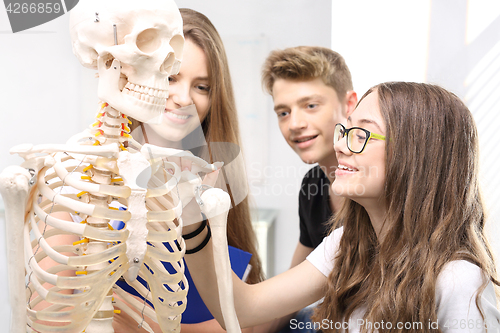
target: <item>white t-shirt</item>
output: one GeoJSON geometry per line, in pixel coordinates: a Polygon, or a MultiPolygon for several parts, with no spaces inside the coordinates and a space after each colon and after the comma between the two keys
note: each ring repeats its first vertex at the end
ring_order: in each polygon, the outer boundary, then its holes
{"type": "MultiPolygon", "coordinates": [[[[485,332],[484,325],[488,325],[488,332],[500,332],[500,313],[496,306],[496,297],[492,282],[489,283],[481,295],[480,302],[485,319],[482,318],[475,301],[478,289],[483,284],[483,278],[479,267],[465,260],[457,260],[446,264],[438,276],[436,290],[437,322],[417,323],[391,323],[387,322],[375,323],[362,320],[366,309],[362,308],[356,310],[348,321],[344,323],[330,323],[325,320],[318,325],[327,325],[322,328],[334,325],[344,325],[344,327],[336,326],[345,329],[347,325],[351,332],[359,332],[362,325],[370,331],[384,330],[390,328],[389,325],[395,328],[402,326],[420,328],[423,324],[427,328],[437,328],[436,324],[444,332],[485,332]]],[[[338,250],[343,231],[342,227],[332,232],[329,236],[325,237],[323,241],[307,258],[317,269],[327,277],[333,269],[333,260],[338,250]]]]}

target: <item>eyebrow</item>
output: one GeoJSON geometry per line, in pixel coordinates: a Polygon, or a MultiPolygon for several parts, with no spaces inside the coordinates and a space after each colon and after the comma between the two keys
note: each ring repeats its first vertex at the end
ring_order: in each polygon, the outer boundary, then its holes
{"type": "MultiPolygon", "coordinates": [[[[308,102],[308,101],[317,99],[322,101],[324,98],[324,97],[318,94],[314,94],[312,95],[303,97],[297,100],[295,103],[300,104],[302,104],[308,102]]],[[[289,108],[288,105],[283,104],[279,104],[274,107],[274,111],[286,108],[289,108]]]]}
{"type": "MultiPolygon", "coordinates": [[[[372,124],[377,127],[380,131],[381,132],[383,131],[376,121],[370,119],[366,119],[364,118],[359,120],[358,119],[358,123],[363,124],[372,124]]],[[[352,122],[352,118],[349,116],[347,119],[347,120],[352,122]]]]}
{"type": "MultiPolygon", "coordinates": [[[[207,76],[198,76],[200,77],[196,77],[192,80],[195,81],[209,81],[209,77],[207,76]]],[[[182,73],[181,72],[179,73],[174,75],[170,75],[171,77],[175,77],[177,76],[182,77],[182,73]]]]}

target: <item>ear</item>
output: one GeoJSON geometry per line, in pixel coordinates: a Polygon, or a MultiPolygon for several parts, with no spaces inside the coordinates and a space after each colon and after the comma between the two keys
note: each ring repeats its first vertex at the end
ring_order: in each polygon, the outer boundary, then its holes
{"type": "Polygon", "coordinates": [[[349,117],[350,115],[354,110],[357,104],[358,100],[358,99],[357,95],[355,91],[351,90],[346,93],[345,100],[345,105],[347,106],[346,111],[346,116],[349,117]]]}

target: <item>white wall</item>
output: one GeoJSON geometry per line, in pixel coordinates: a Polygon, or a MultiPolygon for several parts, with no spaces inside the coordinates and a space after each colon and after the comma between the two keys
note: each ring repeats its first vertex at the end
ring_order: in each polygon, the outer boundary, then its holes
{"type": "MultiPolygon", "coordinates": [[[[12,33],[4,7],[0,5],[0,44],[2,48],[0,55],[0,122],[1,126],[0,137],[0,171],[9,165],[22,163],[22,159],[9,154],[9,148],[24,143],[64,143],[71,135],[80,132],[84,127],[82,120],[86,117],[82,114],[80,87],[81,80],[80,67],[71,50],[68,26],[68,16],[66,15],[28,31],[15,34],[12,33]]],[[[0,255],[0,331],[7,332],[9,319],[7,279],[5,263],[5,255],[0,255]]],[[[0,253],[4,254],[8,241],[4,236],[5,224],[0,215],[0,230],[1,248],[0,253]]],[[[0,201],[0,210],[4,207],[0,201]]]]}
{"type": "Polygon", "coordinates": [[[500,160],[497,129],[500,121],[500,2],[493,0],[479,0],[454,2],[453,10],[450,10],[450,0],[445,3],[437,1],[432,3],[427,79],[428,81],[438,83],[451,90],[463,99],[473,114],[478,128],[480,141],[480,172],[488,218],[487,230],[489,239],[499,260],[500,258],[500,198],[500,177],[498,173],[500,160]]]}
{"type": "Polygon", "coordinates": [[[385,81],[421,81],[425,79],[429,24],[430,0],[411,0],[407,1],[389,0],[372,1],[366,0],[343,1],[333,0],[332,11],[332,42],[331,47],[343,55],[352,73],[354,86],[359,98],[372,86],[385,81]]]}
{"type": "Polygon", "coordinates": [[[72,135],[83,129],[82,118],[80,86],[81,80],[80,65],[72,53],[69,35],[67,14],[61,17],[43,25],[21,33],[11,34],[6,12],[0,8],[0,45],[2,45],[0,68],[2,79],[0,83],[0,121],[2,125],[0,153],[0,169],[11,164],[18,164],[22,159],[8,154],[10,147],[23,143],[63,143],[72,135]]]}

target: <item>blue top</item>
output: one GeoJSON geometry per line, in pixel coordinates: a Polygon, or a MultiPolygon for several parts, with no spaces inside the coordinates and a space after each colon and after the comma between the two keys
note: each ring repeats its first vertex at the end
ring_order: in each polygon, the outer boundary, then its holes
{"type": "MultiPolygon", "coordinates": [[[[189,288],[187,298],[187,306],[185,311],[182,316],[181,323],[185,323],[190,324],[203,322],[214,318],[202,300],[194,284],[187,266],[185,266],[185,275],[189,284],[189,288]]],[[[231,246],[228,246],[231,266],[232,269],[239,278],[242,279],[252,255],[249,253],[231,246]]]]}
{"type": "MultiPolygon", "coordinates": [[[[186,308],[182,316],[181,323],[191,324],[198,323],[210,320],[214,318],[202,300],[191,277],[188,267],[185,264],[185,275],[189,285],[186,308]]],[[[228,245],[231,267],[235,274],[241,279],[242,279],[247,268],[252,254],[228,245]]],[[[137,292],[137,291],[124,280],[120,280],[115,283],[129,293],[139,297],[144,300],[144,297],[137,292]]],[[[162,262],[167,271],[171,273],[175,273],[175,271],[169,262],[162,262]]],[[[142,284],[147,287],[147,282],[138,276],[137,279],[142,284]]],[[[148,304],[154,308],[152,303],[148,302],[148,304]]]]}
{"type": "MultiPolygon", "coordinates": [[[[189,286],[186,309],[182,315],[181,323],[191,324],[198,323],[210,320],[214,318],[202,300],[196,288],[184,259],[181,259],[184,261],[185,275],[189,286]]],[[[249,264],[252,254],[228,245],[231,267],[234,273],[241,279],[242,279],[249,264]]],[[[144,300],[144,297],[131,286],[123,279],[117,281],[116,284],[129,293],[139,297],[144,300]]],[[[116,230],[124,229],[125,225],[122,221],[112,221],[111,225],[116,230]]],[[[162,262],[167,271],[172,274],[176,274],[176,271],[169,262],[162,262]]],[[[147,282],[138,275],[137,279],[141,284],[147,288],[147,282]]],[[[170,252],[174,252],[169,243],[165,242],[164,245],[170,252]]],[[[147,301],[150,306],[154,308],[153,304],[151,302],[147,301]]],[[[126,208],[122,206],[119,210],[126,210],[126,208]]],[[[164,286],[169,290],[168,286],[164,286]]]]}

